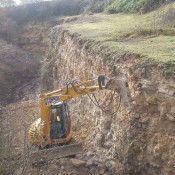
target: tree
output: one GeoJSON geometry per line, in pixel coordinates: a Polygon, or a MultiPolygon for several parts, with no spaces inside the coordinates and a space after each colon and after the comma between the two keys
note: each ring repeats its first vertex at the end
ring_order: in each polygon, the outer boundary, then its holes
{"type": "Polygon", "coordinates": [[[82,0],[53,0],[53,13],[55,16],[60,15],[76,15],[80,13],[82,6],[82,0]]]}

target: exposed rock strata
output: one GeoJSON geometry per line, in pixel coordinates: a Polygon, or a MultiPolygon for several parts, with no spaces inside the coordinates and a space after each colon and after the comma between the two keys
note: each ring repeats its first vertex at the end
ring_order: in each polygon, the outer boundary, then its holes
{"type": "MultiPolygon", "coordinates": [[[[113,54],[105,53],[105,48],[96,50],[86,41],[75,35],[56,27],[52,31],[50,35],[50,51],[48,57],[50,58],[45,65],[45,71],[43,75],[43,85],[46,90],[56,89],[68,80],[76,79],[81,80],[91,79],[101,74],[109,75],[119,77],[124,77],[128,80],[130,99],[133,108],[129,114],[122,103],[119,112],[114,116],[107,115],[100,111],[97,107],[92,104],[91,100],[87,97],[76,99],[71,101],[72,120],[83,120],[87,117],[95,126],[95,130],[93,130],[85,136],[84,143],[89,136],[91,141],[89,145],[91,150],[93,149],[99,154],[101,158],[112,159],[115,168],[119,165],[123,167],[123,173],[130,175],[136,174],[141,175],[170,175],[175,174],[175,109],[174,105],[175,101],[175,85],[173,79],[167,79],[161,75],[159,68],[157,66],[144,64],[137,66],[141,59],[138,55],[130,54],[113,54]],[[111,74],[110,68],[111,63],[116,67],[111,74]]],[[[108,99],[108,93],[105,92],[98,95],[104,101],[108,99]]]]}

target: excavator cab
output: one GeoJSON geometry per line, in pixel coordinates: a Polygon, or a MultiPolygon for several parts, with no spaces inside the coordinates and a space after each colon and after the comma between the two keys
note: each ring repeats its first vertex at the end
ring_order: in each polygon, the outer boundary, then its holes
{"type": "Polygon", "coordinates": [[[66,138],[70,132],[71,125],[71,121],[69,113],[69,109],[67,103],[63,102],[60,102],[55,104],[50,107],[50,137],[51,139],[55,139],[66,138]]]}

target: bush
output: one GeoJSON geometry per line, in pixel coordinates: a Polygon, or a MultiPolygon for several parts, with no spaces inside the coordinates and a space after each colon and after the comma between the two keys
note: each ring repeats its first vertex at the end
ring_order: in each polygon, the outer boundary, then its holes
{"type": "Polygon", "coordinates": [[[111,13],[117,13],[121,12],[132,13],[144,13],[149,12],[154,9],[159,7],[163,4],[171,2],[175,0],[116,0],[109,6],[105,8],[106,12],[111,13]]]}
{"type": "Polygon", "coordinates": [[[114,5],[112,5],[108,7],[105,9],[106,12],[111,14],[118,13],[120,12],[116,10],[116,6],[114,5]]]}
{"type": "Polygon", "coordinates": [[[12,19],[12,20],[17,22],[17,24],[24,24],[32,20],[34,21],[39,20],[45,20],[51,17],[51,16],[55,16],[78,15],[81,11],[84,4],[81,0],[56,0],[52,2],[50,1],[44,1],[32,3],[14,7],[8,10],[7,17],[12,19]]]}
{"type": "Polygon", "coordinates": [[[174,61],[170,61],[168,62],[163,64],[161,67],[163,75],[168,76],[170,76],[175,75],[175,62],[174,61]]]}
{"type": "Polygon", "coordinates": [[[27,4],[11,8],[8,12],[7,15],[8,17],[17,22],[17,24],[24,24],[31,20],[44,20],[52,16],[52,4],[49,2],[37,2],[35,3],[27,4]]]}
{"type": "Polygon", "coordinates": [[[89,8],[89,12],[90,11],[94,13],[99,13],[103,11],[104,9],[104,8],[103,4],[100,4],[98,3],[93,5],[89,8]]]}
{"type": "Polygon", "coordinates": [[[84,4],[85,3],[80,0],[55,0],[57,1],[53,1],[52,8],[53,6],[53,14],[54,16],[65,15],[78,15],[81,11],[82,8],[84,4]]]}
{"type": "Polygon", "coordinates": [[[90,11],[96,13],[98,13],[104,11],[104,9],[108,6],[112,4],[113,1],[114,3],[114,0],[87,0],[83,1],[86,3],[84,5],[86,13],[88,11],[90,11]]]}

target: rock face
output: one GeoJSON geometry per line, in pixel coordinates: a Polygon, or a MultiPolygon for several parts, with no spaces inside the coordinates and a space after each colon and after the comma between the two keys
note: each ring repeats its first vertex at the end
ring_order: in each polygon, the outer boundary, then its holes
{"type": "MultiPolygon", "coordinates": [[[[132,109],[128,114],[122,102],[118,113],[112,116],[107,115],[98,109],[91,101],[88,97],[81,98],[70,101],[73,120],[85,120],[87,119],[93,123],[95,129],[89,128],[88,135],[84,135],[84,142],[89,142],[90,150],[94,149],[99,155],[99,159],[104,159],[112,160],[108,169],[117,167],[116,163],[122,168],[123,174],[134,175],[170,175],[175,174],[175,93],[175,86],[174,79],[162,76],[161,72],[157,66],[145,63],[142,64],[138,61],[142,60],[138,55],[117,53],[109,53],[107,49],[103,47],[96,47],[96,43],[91,43],[74,34],[68,32],[55,26],[50,35],[50,49],[47,62],[44,68],[43,79],[43,87],[47,90],[55,89],[64,84],[68,80],[77,79],[81,81],[93,78],[101,74],[127,78],[129,87],[128,92],[130,99],[132,109]],[[111,72],[110,65],[114,66],[111,72]]],[[[109,98],[108,93],[104,92],[97,95],[105,103],[109,98]]],[[[111,108],[111,112],[115,110],[118,100],[111,108]]],[[[101,170],[102,175],[105,170],[101,170]]]]}

